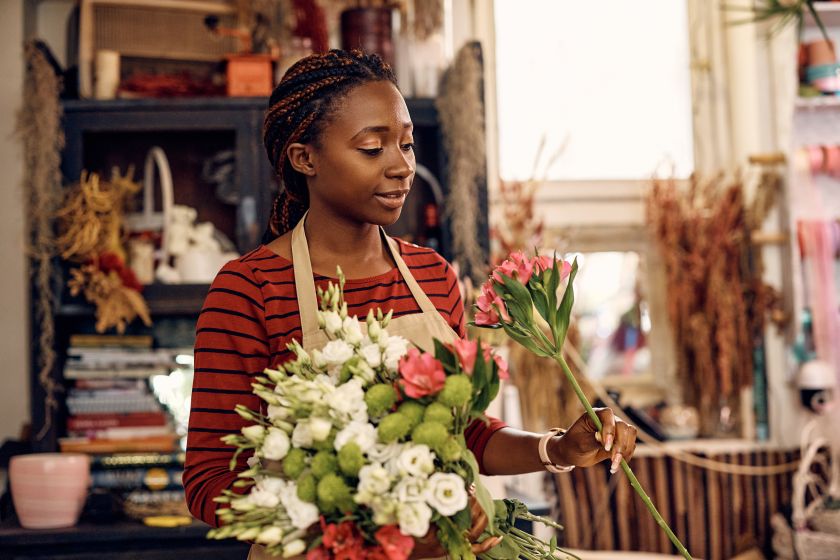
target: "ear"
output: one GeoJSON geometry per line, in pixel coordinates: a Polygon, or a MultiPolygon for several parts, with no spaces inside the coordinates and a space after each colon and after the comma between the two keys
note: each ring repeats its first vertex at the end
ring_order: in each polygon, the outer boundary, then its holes
{"type": "Polygon", "coordinates": [[[292,143],[287,148],[287,158],[293,168],[300,173],[306,176],[315,176],[315,168],[313,160],[313,154],[310,146],[300,143],[292,143]]]}

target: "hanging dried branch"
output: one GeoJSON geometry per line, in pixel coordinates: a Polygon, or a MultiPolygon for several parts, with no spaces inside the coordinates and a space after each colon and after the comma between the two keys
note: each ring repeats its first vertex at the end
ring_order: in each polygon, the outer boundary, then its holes
{"type": "Polygon", "coordinates": [[[53,227],[53,215],[60,202],[61,184],[60,161],[65,138],[60,124],[62,111],[59,102],[61,84],[44,54],[34,41],[25,45],[26,76],[24,86],[23,104],[17,119],[17,134],[21,141],[24,161],[23,188],[27,207],[28,225],[28,250],[34,289],[34,321],[39,326],[35,352],[38,383],[44,392],[44,421],[42,429],[34,436],[41,441],[52,427],[52,416],[59,405],[55,394],[62,389],[51,375],[57,357],[53,349],[55,336],[54,321],[53,283],[54,273],[52,264],[54,244],[53,227]]]}
{"type": "Polygon", "coordinates": [[[483,85],[480,46],[476,44],[467,44],[459,51],[451,68],[447,71],[442,92],[436,103],[444,136],[444,142],[449,163],[448,176],[450,188],[445,211],[451,222],[454,256],[468,272],[476,283],[481,283],[487,274],[488,262],[478,240],[478,226],[481,219],[478,206],[479,183],[486,175],[485,160],[484,111],[482,92],[483,85]]]}

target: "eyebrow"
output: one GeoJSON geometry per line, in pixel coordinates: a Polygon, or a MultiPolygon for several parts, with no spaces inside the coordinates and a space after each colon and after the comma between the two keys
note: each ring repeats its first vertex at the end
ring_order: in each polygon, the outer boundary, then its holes
{"type": "MultiPolygon", "coordinates": [[[[390,127],[386,125],[379,125],[377,126],[372,126],[366,127],[361,130],[354,135],[350,140],[357,138],[357,137],[367,133],[386,133],[391,131],[390,127]]],[[[413,127],[413,123],[409,121],[403,124],[403,130],[405,130],[413,127]]]]}

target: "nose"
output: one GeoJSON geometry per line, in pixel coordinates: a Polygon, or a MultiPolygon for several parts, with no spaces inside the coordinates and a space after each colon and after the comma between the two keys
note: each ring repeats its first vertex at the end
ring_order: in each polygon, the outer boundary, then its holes
{"type": "Polygon", "coordinates": [[[406,152],[399,148],[391,159],[388,166],[385,171],[386,177],[393,179],[404,180],[412,178],[415,172],[415,156],[413,150],[406,152]]]}

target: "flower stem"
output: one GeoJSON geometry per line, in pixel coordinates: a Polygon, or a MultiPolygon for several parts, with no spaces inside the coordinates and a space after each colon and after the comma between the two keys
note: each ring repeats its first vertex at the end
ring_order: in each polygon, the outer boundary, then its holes
{"type": "MultiPolygon", "coordinates": [[[[693,558],[662,517],[638,481],[628,463],[623,458],[620,465],[630,481],[631,485],[642,500],[656,522],[665,533],[681,555],[688,560],[693,558]]],[[[558,350],[551,356],[561,367],[590,418],[599,431],[602,429],[602,423],[589,402],[562,355],[562,351],[558,350]]]]}

